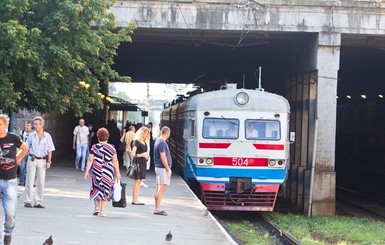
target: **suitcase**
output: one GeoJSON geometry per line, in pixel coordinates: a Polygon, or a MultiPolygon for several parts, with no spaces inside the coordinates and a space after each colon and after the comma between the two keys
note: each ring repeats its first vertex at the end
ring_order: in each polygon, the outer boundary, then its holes
{"type": "Polygon", "coordinates": [[[120,182],[121,188],[122,186],[121,194],[121,198],[118,202],[112,201],[112,206],[115,207],[125,208],[127,206],[126,195],[126,185],[128,184],[120,182]]]}

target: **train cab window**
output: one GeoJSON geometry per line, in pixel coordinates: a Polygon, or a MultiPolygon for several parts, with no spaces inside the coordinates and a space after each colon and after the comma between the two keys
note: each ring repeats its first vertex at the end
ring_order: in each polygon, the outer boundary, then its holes
{"type": "Polygon", "coordinates": [[[280,122],[277,120],[264,120],[249,119],[245,120],[245,138],[251,140],[280,140],[281,137],[280,132],[280,122]]]}
{"type": "Polygon", "coordinates": [[[239,120],[237,119],[219,118],[205,118],[203,122],[203,138],[218,139],[237,139],[239,136],[239,120]]]}

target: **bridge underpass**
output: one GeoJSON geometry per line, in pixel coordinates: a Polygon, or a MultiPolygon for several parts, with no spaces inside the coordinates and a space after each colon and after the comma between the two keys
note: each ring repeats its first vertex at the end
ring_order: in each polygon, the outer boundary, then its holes
{"type": "MultiPolygon", "coordinates": [[[[292,111],[292,131],[297,132],[297,139],[292,149],[292,163],[291,177],[287,183],[286,194],[297,210],[307,210],[309,200],[310,167],[312,160],[314,133],[314,123],[316,116],[316,101],[317,89],[315,85],[317,78],[317,71],[309,69],[307,64],[314,62],[314,52],[318,34],[301,32],[292,33],[274,32],[217,31],[158,29],[139,28],[133,35],[133,43],[124,44],[120,47],[116,61],[116,68],[120,74],[132,76],[134,82],[185,83],[193,83],[208,90],[217,89],[226,82],[235,82],[239,87],[256,88],[258,83],[255,73],[258,67],[262,66],[262,86],[268,91],[286,96],[291,101],[292,111]]],[[[341,135],[352,133],[357,127],[347,127],[348,124],[360,125],[361,119],[350,120],[349,111],[344,104],[350,102],[346,95],[354,96],[354,101],[359,101],[366,111],[369,107],[360,96],[366,93],[368,101],[385,92],[385,86],[383,82],[384,72],[381,68],[385,58],[385,47],[380,36],[350,35],[341,35],[340,56],[338,77],[337,100],[338,108],[337,115],[336,136],[337,143],[341,141],[341,135]]],[[[341,164],[350,163],[339,159],[341,154],[339,144],[336,145],[336,168],[341,164]]],[[[380,128],[385,134],[385,127],[380,128]]],[[[340,173],[341,179],[345,175],[340,173]]],[[[337,183],[332,180],[331,185],[337,183]]],[[[371,130],[375,130],[374,125],[371,130]]]]}
{"type": "MultiPolygon", "coordinates": [[[[352,122],[351,117],[355,119],[355,125],[363,124],[360,110],[350,117],[351,109],[341,106],[347,93],[361,93],[356,84],[364,83],[368,89],[373,87],[375,91],[380,91],[382,72],[378,71],[379,63],[383,62],[383,42],[385,26],[384,4],[374,1],[324,1],[312,0],[304,2],[300,0],[286,1],[197,0],[193,1],[133,1],[125,0],[114,6],[113,10],[117,17],[118,26],[123,26],[130,20],[135,20],[139,28],[133,36],[134,44],[124,44],[119,51],[116,68],[124,75],[132,76],[135,82],[166,82],[195,83],[209,89],[217,88],[226,81],[238,83],[238,87],[242,86],[245,73],[245,88],[255,88],[257,83],[254,73],[258,66],[262,66],[262,85],[266,90],[284,95],[290,102],[292,108],[291,121],[291,131],[296,131],[296,141],[291,148],[291,170],[285,193],[293,208],[314,215],[335,215],[335,201],[336,169],[339,165],[336,144],[339,140],[341,129],[346,131],[346,121],[352,122]],[[311,173],[313,153],[315,170],[313,179],[311,173]]],[[[366,105],[367,114],[372,113],[371,107],[366,105]]]]}

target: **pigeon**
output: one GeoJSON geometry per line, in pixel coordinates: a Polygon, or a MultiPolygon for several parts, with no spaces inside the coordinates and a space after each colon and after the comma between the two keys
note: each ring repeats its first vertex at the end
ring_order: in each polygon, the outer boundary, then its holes
{"type": "Polygon", "coordinates": [[[47,238],[43,244],[44,245],[52,245],[53,243],[52,234],[48,239],[47,238]]]}
{"type": "Polygon", "coordinates": [[[170,230],[169,233],[166,235],[165,240],[166,241],[168,242],[172,240],[173,236],[170,230]]]}

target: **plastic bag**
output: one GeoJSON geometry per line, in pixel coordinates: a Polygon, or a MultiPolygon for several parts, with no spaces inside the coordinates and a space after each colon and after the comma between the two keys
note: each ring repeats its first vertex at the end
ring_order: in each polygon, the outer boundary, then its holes
{"type": "Polygon", "coordinates": [[[127,206],[126,195],[126,183],[124,183],[120,182],[121,190],[121,199],[118,201],[117,202],[113,200],[112,202],[112,206],[114,207],[125,208],[127,206]]]}
{"type": "Polygon", "coordinates": [[[116,180],[114,184],[113,199],[113,201],[118,202],[121,200],[121,196],[122,188],[120,182],[120,180],[116,180]]]}

